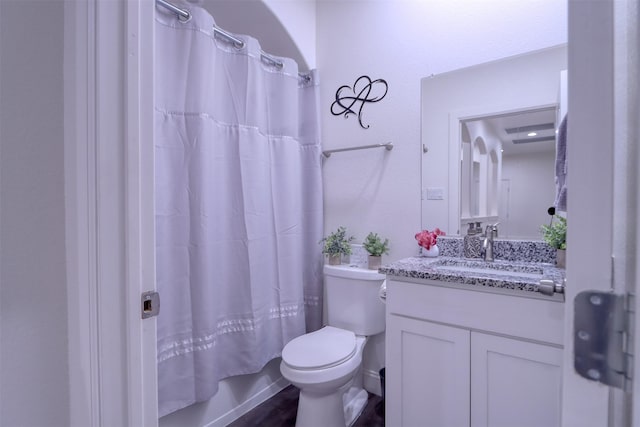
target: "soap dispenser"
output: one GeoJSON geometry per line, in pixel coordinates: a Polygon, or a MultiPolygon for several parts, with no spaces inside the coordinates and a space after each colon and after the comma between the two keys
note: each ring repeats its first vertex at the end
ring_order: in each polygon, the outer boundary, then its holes
{"type": "Polygon", "coordinates": [[[466,258],[478,258],[481,256],[482,244],[482,238],[480,235],[482,231],[480,223],[475,223],[478,225],[474,227],[474,223],[470,222],[468,226],[467,234],[463,237],[463,256],[466,258]]]}
{"type": "Polygon", "coordinates": [[[476,233],[474,225],[474,223],[470,222],[469,224],[468,222],[468,226],[467,235],[464,237],[473,235],[476,233]]]}

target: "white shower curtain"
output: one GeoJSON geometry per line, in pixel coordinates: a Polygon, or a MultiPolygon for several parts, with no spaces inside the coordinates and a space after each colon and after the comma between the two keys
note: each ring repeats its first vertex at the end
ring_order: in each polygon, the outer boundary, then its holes
{"type": "Polygon", "coordinates": [[[322,196],[317,74],[312,72],[309,79],[300,79],[295,61],[278,57],[285,65],[280,69],[262,58],[257,40],[240,35],[246,46],[240,49],[213,33],[214,20],[205,10],[189,5],[193,19],[181,23],[175,15],[158,10],[156,21],[156,142],[156,246],[157,284],[161,297],[158,331],[159,416],[164,415],[199,401],[210,399],[217,391],[219,380],[231,376],[258,372],[270,360],[279,356],[284,345],[291,339],[321,326],[322,269],[321,240],[322,236],[322,196]]]}

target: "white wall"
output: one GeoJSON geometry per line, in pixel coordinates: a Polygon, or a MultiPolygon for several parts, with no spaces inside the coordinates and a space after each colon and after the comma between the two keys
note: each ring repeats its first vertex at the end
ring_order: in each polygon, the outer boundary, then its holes
{"type": "MultiPolygon", "coordinates": [[[[393,142],[395,147],[390,153],[380,149],[339,153],[326,160],[324,166],[325,231],[329,232],[344,224],[360,241],[370,230],[390,239],[392,251],[382,261],[387,262],[416,254],[418,249],[413,235],[421,229],[421,206],[420,79],[427,76],[567,42],[567,2],[557,0],[489,1],[441,0],[422,1],[374,0],[351,1],[317,0],[317,64],[321,78],[321,102],[323,145],[327,149],[387,142],[393,142]],[[389,86],[388,95],[380,102],[363,106],[364,122],[370,125],[369,129],[361,129],[354,116],[347,119],[330,115],[330,107],[339,86],[350,85],[361,75],[385,79],[389,86]]],[[[385,340],[378,338],[365,352],[365,369],[373,372],[384,364],[384,359],[372,355],[380,355],[385,340]]],[[[426,159],[430,168],[446,180],[448,170],[447,161],[426,159]]]]}
{"type": "Polygon", "coordinates": [[[310,69],[316,68],[316,4],[315,0],[298,0],[294,1],[280,0],[263,0],[266,4],[280,21],[291,37],[299,49],[305,61],[305,65],[310,69]]]}
{"type": "MultiPolygon", "coordinates": [[[[360,240],[370,231],[375,231],[391,240],[391,251],[385,262],[412,255],[418,250],[413,236],[421,227],[420,175],[421,171],[420,118],[420,79],[426,76],[547,47],[566,42],[566,3],[558,0],[529,0],[516,2],[505,0],[471,2],[462,0],[402,1],[381,0],[355,1],[319,0],[317,8],[317,62],[321,77],[321,102],[323,141],[325,149],[392,141],[395,145],[394,151],[370,150],[336,154],[326,161],[324,166],[325,202],[325,227],[328,232],[343,224],[360,240]],[[365,74],[374,79],[383,78],[389,83],[389,93],[380,103],[364,105],[364,122],[370,125],[369,129],[361,129],[355,117],[345,118],[332,116],[329,110],[338,86],[353,85],[356,78],[365,74]]],[[[448,166],[439,161],[429,165],[446,177],[448,166]]]]}
{"type": "Polygon", "coordinates": [[[508,229],[502,227],[504,223],[501,211],[500,216],[501,227],[500,237],[517,238],[531,238],[535,236],[541,240],[540,225],[549,223],[550,218],[547,212],[547,208],[553,205],[555,198],[555,152],[530,153],[503,157],[502,170],[502,179],[510,179],[509,211],[508,229]]]}
{"type": "Polygon", "coordinates": [[[69,422],[69,395],[68,382],[66,281],[65,270],[63,100],[63,9],[62,1],[1,1],[0,6],[0,55],[2,59],[2,72],[0,76],[0,189],[1,206],[0,239],[2,246],[0,269],[0,426],[67,426],[69,422]]]}

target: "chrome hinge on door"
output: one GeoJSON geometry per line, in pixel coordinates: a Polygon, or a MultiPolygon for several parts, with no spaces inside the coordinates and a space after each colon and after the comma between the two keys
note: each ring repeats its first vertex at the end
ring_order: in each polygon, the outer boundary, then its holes
{"type": "Polygon", "coordinates": [[[159,293],[154,291],[150,291],[142,293],[141,298],[141,313],[142,319],[144,319],[156,316],[159,314],[160,304],[160,300],[159,293]]]}
{"type": "Polygon", "coordinates": [[[592,380],[627,391],[631,389],[633,374],[633,354],[634,298],[634,294],[618,295],[613,293],[594,291],[585,291],[578,294],[574,301],[574,366],[579,375],[592,380]]]}

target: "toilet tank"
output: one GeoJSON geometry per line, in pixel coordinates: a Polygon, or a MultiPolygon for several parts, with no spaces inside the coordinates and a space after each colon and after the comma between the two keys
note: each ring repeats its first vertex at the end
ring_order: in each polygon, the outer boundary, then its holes
{"type": "Polygon", "coordinates": [[[325,299],[328,325],[352,331],[358,335],[371,336],[383,332],[385,328],[385,304],[379,299],[379,290],[386,276],[376,271],[352,267],[345,265],[324,265],[325,299]]]}

